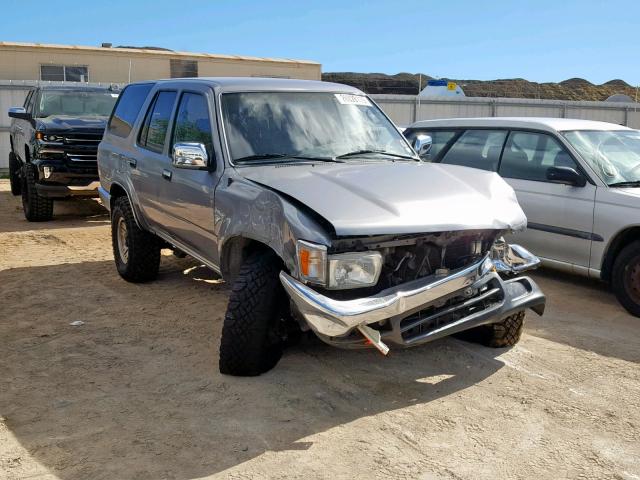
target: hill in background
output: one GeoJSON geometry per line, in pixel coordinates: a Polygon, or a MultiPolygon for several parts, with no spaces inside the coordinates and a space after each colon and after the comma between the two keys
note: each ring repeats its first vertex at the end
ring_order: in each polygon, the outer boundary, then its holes
{"type": "MultiPolygon", "coordinates": [[[[601,85],[596,85],[584,79],[574,78],[557,83],[539,83],[517,78],[515,79],[501,79],[488,81],[449,79],[458,83],[463,89],[466,95],[472,97],[495,97],[570,100],[603,101],[613,94],[624,94],[634,99],[636,94],[636,88],[619,79],[612,80],[601,85]]],[[[322,74],[322,80],[350,85],[360,89],[369,94],[396,94],[415,95],[419,92],[420,74],[401,73],[394,75],[375,73],[332,72],[322,74]]],[[[434,77],[422,74],[422,89],[426,85],[426,81],[434,77]]]]}

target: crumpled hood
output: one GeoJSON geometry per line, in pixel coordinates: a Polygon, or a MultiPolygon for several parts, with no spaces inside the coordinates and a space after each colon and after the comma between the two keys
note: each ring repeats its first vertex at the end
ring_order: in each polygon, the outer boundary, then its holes
{"type": "Polygon", "coordinates": [[[105,130],[108,117],[106,116],[88,116],[84,117],[66,116],[48,116],[50,117],[40,118],[37,120],[40,126],[45,130],[56,131],[56,130],[77,129],[105,130]]]}
{"type": "Polygon", "coordinates": [[[238,173],[248,179],[295,198],[319,214],[332,224],[338,236],[418,233],[478,229],[519,230],[526,226],[526,218],[516,199],[513,189],[495,173],[460,166],[415,162],[382,162],[374,163],[317,164],[238,167],[238,173]]]}

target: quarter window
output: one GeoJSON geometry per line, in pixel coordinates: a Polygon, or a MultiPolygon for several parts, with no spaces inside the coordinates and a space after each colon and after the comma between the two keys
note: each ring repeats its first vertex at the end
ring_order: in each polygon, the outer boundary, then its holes
{"type": "Polygon", "coordinates": [[[132,129],[139,112],[151,89],[154,84],[138,84],[128,86],[124,89],[119,98],[109,122],[108,129],[109,132],[121,137],[127,137],[132,129]]]}
{"type": "Polygon", "coordinates": [[[441,163],[466,166],[491,171],[497,171],[499,160],[503,145],[507,135],[507,131],[493,130],[467,130],[455,143],[446,154],[441,163]]]}
{"type": "Polygon", "coordinates": [[[508,178],[538,181],[547,181],[547,168],[555,166],[560,166],[576,168],[575,162],[558,141],[546,134],[527,132],[511,132],[504,150],[499,172],[501,176],[508,178]]]}
{"type": "Polygon", "coordinates": [[[140,145],[150,150],[157,152],[162,152],[164,148],[169,122],[177,94],[173,91],[161,91],[156,96],[148,110],[141,131],[139,141],[140,145]]]}
{"type": "Polygon", "coordinates": [[[182,95],[177,112],[172,144],[183,142],[194,142],[204,144],[210,157],[212,156],[213,148],[211,124],[209,116],[208,103],[206,99],[203,95],[187,92],[182,95]]]}

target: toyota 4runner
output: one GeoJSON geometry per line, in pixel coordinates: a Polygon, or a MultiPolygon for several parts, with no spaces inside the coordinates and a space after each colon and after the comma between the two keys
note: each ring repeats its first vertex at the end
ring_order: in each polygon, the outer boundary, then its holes
{"type": "Polygon", "coordinates": [[[157,277],[162,247],[190,255],[222,275],[233,286],[222,330],[219,364],[221,373],[257,376],[276,365],[288,340],[301,330],[313,330],[325,343],[346,348],[376,348],[386,355],[390,346],[413,346],[469,329],[487,346],[506,347],[518,342],[527,307],[542,315],[546,299],[533,280],[526,277],[502,278],[538,265],[538,259],[524,249],[500,240],[503,233],[524,228],[527,222],[511,188],[497,174],[456,166],[424,163],[382,111],[363,92],[347,86],[321,82],[252,78],[198,78],[139,83],[126,86],[114,109],[99,149],[100,196],[111,211],[113,251],[118,272],[126,280],[140,283],[157,277]]]}

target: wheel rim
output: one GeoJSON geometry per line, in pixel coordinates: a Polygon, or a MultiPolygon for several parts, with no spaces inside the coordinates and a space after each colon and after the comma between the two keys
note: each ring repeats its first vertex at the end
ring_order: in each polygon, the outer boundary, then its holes
{"type": "Polygon", "coordinates": [[[128,263],[128,255],[129,251],[127,242],[127,238],[128,234],[127,227],[125,220],[121,217],[118,221],[117,228],[117,237],[118,249],[119,255],[124,264],[128,263]]]}
{"type": "Polygon", "coordinates": [[[640,262],[637,258],[625,269],[625,285],[628,295],[632,298],[635,303],[640,303],[640,262]]]}

